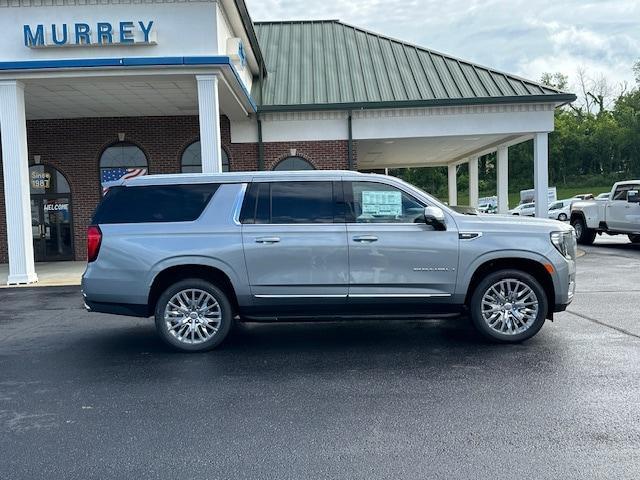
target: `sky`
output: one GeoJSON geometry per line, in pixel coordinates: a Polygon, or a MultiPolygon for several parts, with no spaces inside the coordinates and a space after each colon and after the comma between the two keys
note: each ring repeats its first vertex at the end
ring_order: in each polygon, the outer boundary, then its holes
{"type": "Polygon", "coordinates": [[[578,69],[586,70],[588,78],[595,79],[605,76],[610,84],[615,87],[624,82],[634,86],[633,63],[640,59],[640,0],[445,0],[324,0],[320,1],[298,0],[245,0],[254,20],[336,19],[392,37],[533,80],[539,80],[543,72],[561,72],[569,76],[571,88],[576,87],[578,69]]]}

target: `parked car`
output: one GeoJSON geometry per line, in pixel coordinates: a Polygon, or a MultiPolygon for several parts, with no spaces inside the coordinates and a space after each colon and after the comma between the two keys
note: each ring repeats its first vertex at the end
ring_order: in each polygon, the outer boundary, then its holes
{"type": "Polygon", "coordinates": [[[597,200],[608,200],[610,196],[610,192],[605,192],[600,194],[599,194],[594,198],[597,200]]]}
{"type": "Polygon", "coordinates": [[[497,213],[497,205],[490,203],[483,203],[478,206],[478,211],[481,213],[486,213],[490,214],[497,213]]]}
{"type": "Polygon", "coordinates": [[[594,198],[594,195],[591,193],[588,193],[584,194],[579,194],[575,195],[575,198],[577,198],[581,200],[589,200],[594,198]]]}
{"type": "Polygon", "coordinates": [[[450,208],[459,213],[469,215],[477,215],[481,213],[480,210],[470,206],[466,206],[462,205],[464,206],[451,206],[450,208]]]}
{"type": "Polygon", "coordinates": [[[569,219],[571,211],[571,205],[575,202],[580,200],[574,197],[569,199],[561,200],[551,203],[549,207],[549,218],[562,221],[566,221],[569,219]]]}
{"type": "Polygon", "coordinates": [[[459,214],[415,187],[391,176],[348,172],[309,171],[166,175],[137,177],[111,188],[95,211],[92,224],[88,229],[88,264],[82,278],[82,291],[88,311],[148,317],[153,314],[158,335],[170,345],[186,352],[212,349],[221,343],[236,321],[281,321],[328,318],[408,318],[435,313],[468,312],[476,328],[487,338],[500,342],[519,342],[537,334],[546,319],[563,310],[572,300],[575,288],[575,236],[572,228],[550,220],[459,214]]]}
{"type": "Polygon", "coordinates": [[[512,215],[527,216],[535,216],[535,203],[525,203],[519,205],[512,209],[507,212],[512,215]]]}
{"type": "Polygon", "coordinates": [[[607,199],[603,200],[580,201],[573,204],[571,211],[571,225],[575,227],[578,242],[582,244],[592,244],[598,234],[618,235],[623,234],[628,235],[629,240],[633,243],[640,243],[640,180],[629,180],[615,183],[607,199]]]}

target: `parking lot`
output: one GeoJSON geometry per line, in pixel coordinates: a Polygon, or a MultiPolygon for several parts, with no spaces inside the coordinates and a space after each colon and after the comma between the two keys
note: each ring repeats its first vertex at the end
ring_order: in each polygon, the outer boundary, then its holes
{"type": "Polygon", "coordinates": [[[472,331],[466,319],[442,320],[298,324],[252,324],[243,327],[216,352],[192,355],[171,352],[156,336],[151,321],[85,313],[77,287],[0,289],[0,366],[0,478],[294,478],[639,478],[640,456],[640,248],[618,239],[599,239],[578,261],[578,291],[574,303],[528,343],[506,346],[488,344],[472,331]]]}

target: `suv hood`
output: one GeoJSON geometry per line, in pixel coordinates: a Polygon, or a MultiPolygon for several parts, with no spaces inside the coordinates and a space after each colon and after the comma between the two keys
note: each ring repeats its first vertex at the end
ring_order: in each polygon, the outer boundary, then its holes
{"type": "Polygon", "coordinates": [[[481,231],[510,232],[515,232],[520,231],[524,233],[562,231],[568,231],[573,230],[571,226],[563,222],[549,219],[532,217],[525,217],[510,215],[491,215],[490,214],[473,216],[465,215],[456,215],[456,221],[460,230],[476,228],[481,231]]]}

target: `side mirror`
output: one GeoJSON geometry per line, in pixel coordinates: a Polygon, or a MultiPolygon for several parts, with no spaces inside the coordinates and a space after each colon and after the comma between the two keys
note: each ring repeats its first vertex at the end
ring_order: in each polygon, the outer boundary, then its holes
{"type": "Polygon", "coordinates": [[[638,191],[639,190],[629,190],[627,193],[627,201],[630,203],[640,203],[640,195],[638,191]]]}
{"type": "Polygon", "coordinates": [[[438,207],[431,206],[427,206],[424,210],[424,215],[425,223],[431,226],[437,230],[446,230],[445,219],[445,215],[442,209],[438,207]]]}

